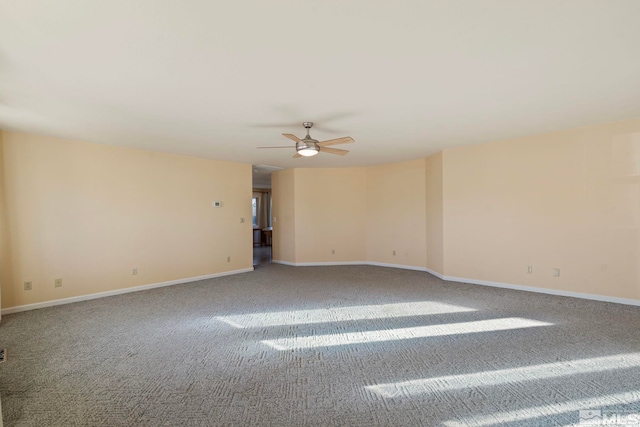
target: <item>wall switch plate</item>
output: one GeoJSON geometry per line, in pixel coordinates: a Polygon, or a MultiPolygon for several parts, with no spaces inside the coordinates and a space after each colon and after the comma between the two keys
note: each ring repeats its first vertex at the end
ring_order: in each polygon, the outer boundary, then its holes
{"type": "Polygon", "coordinates": [[[553,278],[554,277],[560,277],[560,269],[556,268],[555,267],[552,271],[553,278]]]}
{"type": "Polygon", "coordinates": [[[32,282],[30,281],[26,282],[24,282],[24,290],[32,290],[32,282]]]}
{"type": "Polygon", "coordinates": [[[531,274],[533,273],[533,266],[529,265],[526,268],[526,273],[531,274]]]}
{"type": "Polygon", "coordinates": [[[133,268],[132,271],[132,275],[137,275],[138,273],[138,272],[137,268],[133,268]]]}
{"type": "Polygon", "coordinates": [[[55,279],[54,286],[57,287],[61,287],[62,285],[62,279],[55,279]]]}

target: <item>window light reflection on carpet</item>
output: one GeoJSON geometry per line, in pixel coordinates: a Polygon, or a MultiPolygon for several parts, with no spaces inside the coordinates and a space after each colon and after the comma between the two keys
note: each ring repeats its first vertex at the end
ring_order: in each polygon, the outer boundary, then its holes
{"type": "Polygon", "coordinates": [[[467,312],[476,311],[476,309],[444,303],[428,301],[413,302],[344,307],[333,307],[317,309],[274,312],[252,313],[244,315],[220,316],[215,318],[237,328],[268,327],[275,326],[345,321],[391,318],[399,317],[467,312]]]}
{"type": "MultiPolygon", "coordinates": [[[[577,411],[614,405],[623,405],[640,402],[640,391],[633,391],[573,400],[540,406],[523,408],[506,412],[498,412],[490,415],[465,418],[456,420],[450,420],[443,423],[446,427],[472,427],[503,426],[508,423],[512,423],[541,417],[545,417],[570,412],[576,412],[576,419],[578,414],[577,411]]],[[[537,425],[533,423],[529,425],[537,425]]]]}
{"type": "Polygon", "coordinates": [[[547,326],[551,326],[551,323],[521,318],[502,318],[486,320],[405,328],[323,335],[305,336],[260,341],[278,350],[287,350],[335,346],[409,339],[433,337],[463,334],[547,326]]]}
{"type": "Polygon", "coordinates": [[[617,369],[640,368],[640,353],[630,353],[610,356],[572,360],[505,369],[486,371],[474,373],[428,378],[385,384],[366,386],[366,388],[384,397],[390,398],[423,394],[477,387],[487,387],[495,385],[513,383],[533,380],[548,379],[581,374],[607,371],[617,369]]]}

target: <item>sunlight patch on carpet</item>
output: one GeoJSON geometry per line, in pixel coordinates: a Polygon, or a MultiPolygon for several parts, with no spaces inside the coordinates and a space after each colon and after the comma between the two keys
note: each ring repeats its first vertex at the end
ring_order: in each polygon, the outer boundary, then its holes
{"type": "Polygon", "coordinates": [[[278,350],[287,350],[335,346],[400,340],[485,332],[527,328],[553,325],[550,323],[521,318],[504,318],[496,319],[416,327],[382,330],[323,335],[294,337],[260,341],[278,350]]]}
{"type": "Polygon", "coordinates": [[[571,360],[506,369],[486,371],[476,373],[446,376],[367,386],[365,388],[386,398],[405,397],[423,394],[477,387],[483,387],[534,380],[547,379],[588,373],[601,372],[617,369],[640,368],[640,353],[631,353],[611,356],[571,360]]]}
{"type": "Polygon", "coordinates": [[[432,301],[422,301],[420,302],[397,303],[346,307],[334,307],[319,309],[274,312],[252,313],[244,315],[220,316],[215,318],[237,328],[255,328],[289,325],[321,323],[328,322],[363,320],[429,315],[478,311],[476,309],[432,301]]]}
{"type": "MultiPolygon", "coordinates": [[[[448,427],[467,427],[502,426],[508,423],[517,422],[542,417],[546,417],[576,411],[576,422],[578,418],[578,411],[583,411],[606,406],[628,404],[640,402],[640,391],[633,391],[588,398],[519,409],[505,412],[499,412],[486,416],[471,417],[460,419],[447,421],[443,424],[448,427]]],[[[529,425],[537,425],[533,423],[529,425]]]]}

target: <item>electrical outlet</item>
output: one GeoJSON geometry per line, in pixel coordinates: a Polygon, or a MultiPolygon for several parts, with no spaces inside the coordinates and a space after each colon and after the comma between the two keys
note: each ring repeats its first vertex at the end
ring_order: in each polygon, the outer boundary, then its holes
{"type": "Polygon", "coordinates": [[[27,290],[32,290],[32,282],[30,281],[26,282],[24,282],[24,288],[25,292],[27,290]]]}
{"type": "Polygon", "coordinates": [[[242,218],[240,218],[240,223],[245,223],[245,218],[240,217],[242,218]]]}
{"type": "Polygon", "coordinates": [[[529,265],[528,265],[526,269],[526,273],[528,274],[532,274],[533,272],[533,266],[529,265]]]}
{"type": "Polygon", "coordinates": [[[62,285],[62,279],[55,279],[54,286],[57,287],[61,287],[62,285]]]}
{"type": "Polygon", "coordinates": [[[231,257],[229,255],[227,258],[227,262],[230,262],[231,261],[231,257]]]}
{"type": "Polygon", "coordinates": [[[335,254],[335,250],[333,248],[331,251],[332,254],[335,254]]]}
{"type": "Polygon", "coordinates": [[[393,256],[396,256],[396,250],[393,250],[392,253],[393,256]]]}
{"type": "Polygon", "coordinates": [[[138,272],[137,268],[133,268],[132,271],[132,275],[137,275],[138,273],[138,272]]]}
{"type": "Polygon", "coordinates": [[[552,271],[552,276],[555,277],[560,277],[560,269],[556,268],[555,267],[552,271]]]}

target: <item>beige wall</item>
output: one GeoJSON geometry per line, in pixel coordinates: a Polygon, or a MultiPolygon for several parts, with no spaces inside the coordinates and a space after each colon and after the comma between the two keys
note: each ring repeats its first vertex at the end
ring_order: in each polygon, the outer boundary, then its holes
{"type": "Polygon", "coordinates": [[[426,206],[426,267],[431,270],[440,274],[444,274],[444,236],[443,213],[443,153],[441,152],[425,159],[425,190],[426,194],[425,198],[426,206]]]}
{"type": "Polygon", "coordinates": [[[287,210],[296,225],[288,225],[287,255],[273,258],[297,263],[359,261],[396,264],[427,268],[448,277],[624,298],[640,299],[640,125],[640,118],[627,121],[530,137],[450,149],[425,159],[363,168],[327,169],[300,169],[278,172],[279,177],[285,177],[287,210]],[[348,236],[346,257],[338,247],[342,236],[348,236]],[[560,277],[552,277],[553,268],[560,269],[560,277]],[[525,272],[528,265],[533,267],[532,275],[525,272]],[[331,257],[330,250],[335,247],[337,256],[331,257]],[[360,172],[366,177],[364,184],[359,177],[360,172]],[[366,193],[364,208],[360,197],[366,193]],[[357,225],[365,223],[364,232],[357,225]]]}
{"type": "Polygon", "coordinates": [[[130,149],[9,132],[5,131],[2,145],[10,259],[2,272],[2,306],[11,307],[137,286],[243,269],[252,268],[251,237],[251,166],[247,165],[130,149]],[[33,281],[33,291],[23,291],[23,281],[33,281]],[[63,279],[63,286],[55,289],[53,281],[58,278],[63,279]],[[221,209],[211,206],[217,200],[222,202],[221,209]],[[138,268],[138,275],[132,275],[132,268],[138,268]]]}
{"type": "Polygon", "coordinates": [[[291,263],[374,262],[424,267],[426,254],[425,191],[425,160],[410,161],[365,168],[294,169],[275,172],[272,177],[274,200],[274,213],[277,219],[274,225],[274,259],[291,263]]]}
{"type": "Polygon", "coordinates": [[[365,245],[366,235],[366,173],[364,168],[326,168],[322,169],[295,169],[295,217],[296,262],[362,262],[366,257],[365,245]]]}
{"type": "Polygon", "coordinates": [[[640,298],[640,255],[638,229],[640,218],[640,119],[531,137],[453,149],[444,151],[443,178],[444,212],[444,273],[449,276],[635,299],[640,298]],[[552,277],[552,268],[560,268],[560,277],[552,277]],[[526,274],[526,265],[533,265],[533,274],[526,274]]]}
{"type": "Polygon", "coordinates": [[[274,220],[273,260],[291,263],[324,262],[362,262],[366,256],[365,249],[366,177],[365,168],[330,168],[326,169],[293,169],[278,171],[272,174],[274,220]]]}
{"type": "Polygon", "coordinates": [[[426,251],[426,240],[425,159],[381,165],[367,168],[367,208],[363,216],[367,223],[366,247],[367,251],[367,261],[372,262],[420,267],[425,267],[426,251]]]}
{"type": "Polygon", "coordinates": [[[0,129],[0,307],[2,307],[2,286],[5,280],[11,281],[9,265],[8,248],[6,213],[5,193],[4,184],[4,172],[3,149],[3,133],[0,129]]]}
{"type": "MultiPolygon", "coordinates": [[[[445,276],[640,300],[640,118],[635,120],[447,150],[426,159],[362,168],[284,170],[273,174],[274,259],[294,263],[335,262],[376,262],[428,268],[445,276]],[[552,268],[560,268],[560,277],[552,277],[552,268]],[[526,265],[533,266],[533,274],[526,274],[526,265]]],[[[0,276],[3,308],[251,267],[251,168],[246,165],[4,132],[0,146],[0,209],[0,276]],[[22,290],[23,281],[33,281],[33,291],[22,290]],[[52,286],[55,278],[63,278],[63,288],[52,286]],[[212,208],[213,200],[223,201],[223,208],[212,208]],[[138,268],[138,276],[131,276],[131,268],[138,268]]]]}
{"type": "Polygon", "coordinates": [[[272,217],[273,221],[272,242],[272,259],[292,263],[296,263],[296,253],[295,238],[296,234],[295,223],[295,200],[294,183],[295,169],[287,169],[272,173],[272,182],[273,212],[272,217]]]}

